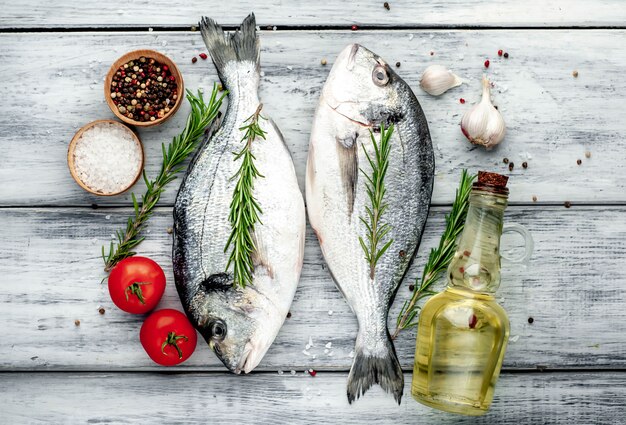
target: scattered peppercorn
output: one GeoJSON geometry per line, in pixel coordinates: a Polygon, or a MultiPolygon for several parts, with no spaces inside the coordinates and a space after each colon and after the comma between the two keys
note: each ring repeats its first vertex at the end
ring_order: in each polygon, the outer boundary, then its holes
{"type": "Polygon", "coordinates": [[[577,70],[574,70],[572,73],[573,77],[576,78],[577,78],[579,74],[577,70]]]}
{"type": "Polygon", "coordinates": [[[577,159],[577,165],[581,165],[582,164],[582,160],[581,159],[577,159]]]}
{"type": "Polygon", "coordinates": [[[529,317],[528,319],[528,323],[531,324],[534,322],[534,318],[533,317],[529,317]]]}
{"type": "Polygon", "coordinates": [[[76,319],[74,322],[75,326],[80,326],[80,320],[76,319]]]}
{"type": "Polygon", "coordinates": [[[399,62],[396,62],[395,66],[396,64],[396,67],[400,68],[399,67],[401,66],[401,62],[397,61],[399,62]]]}
{"type": "Polygon", "coordinates": [[[199,55],[201,59],[206,60],[208,56],[207,55],[206,53],[200,53],[199,55]]]}
{"type": "Polygon", "coordinates": [[[510,162],[508,167],[510,171],[513,171],[514,167],[514,163],[512,162],[510,162]]]}
{"type": "Polygon", "coordinates": [[[585,157],[588,158],[592,157],[591,156],[591,152],[590,151],[586,151],[585,153],[585,157]]]}
{"type": "Polygon", "coordinates": [[[434,51],[430,51],[430,56],[433,56],[434,55],[434,51]]]}
{"type": "Polygon", "coordinates": [[[412,284],[409,285],[409,289],[412,293],[413,292],[415,288],[416,287],[412,284]]]}
{"type": "Polygon", "coordinates": [[[177,102],[177,82],[168,65],[162,64],[154,59],[143,56],[126,63],[119,68],[113,76],[110,89],[112,100],[120,113],[133,120],[142,122],[153,121],[163,118],[177,102]]]}
{"type": "Polygon", "coordinates": [[[327,60],[326,58],[322,58],[321,63],[321,65],[325,66],[326,64],[327,66],[327,60]]]}
{"type": "Polygon", "coordinates": [[[291,318],[292,314],[290,311],[287,313],[287,318],[291,318]]]}
{"type": "Polygon", "coordinates": [[[461,104],[465,104],[465,102],[466,102],[464,98],[460,98],[459,101],[461,104]]]}
{"type": "Polygon", "coordinates": [[[525,169],[529,168],[528,167],[528,163],[526,161],[522,163],[522,167],[525,169]]]}
{"type": "Polygon", "coordinates": [[[464,256],[469,257],[471,256],[471,253],[469,251],[465,250],[463,253],[464,256]]]}
{"type": "Polygon", "coordinates": [[[569,201],[565,201],[564,204],[565,208],[570,208],[571,206],[571,202],[569,201]]]}
{"type": "Polygon", "coordinates": [[[388,2],[384,2],[384,4],[383,5],[386,10],[390,10],[390,6],[388,2]]]}
{"type": "Polygon", "coordinates": [[[508,52],[506,52],[503,54],[504,58],[507,58],[508,60],[509,56],[508,52]]]}
{"type": "Polygon", "coordinates": [[[406,254],[407,253],[403,250],[400,250],[398,254],[401,258],[405,256],[406,254]]]}
{"type": "Polygon", "coordinates": [[[98,209],[98,205],[96,203],[92,203],[91,206],[92,209],[98,209]]]}
{"type": "Polygon", "coordinates": [[[532,198],[532,200],[533,202],[537,202],[537,196],[533,195],[532,198]]]}
{"type": "Polygon", "coordinates": [[[497,50],[499,51],[497,52],[498,56],[501,56],[499,57],[503,56],[503,50],[499,49],[501,50],[497,50]]]}
{"type": "Polygon", "coordinates": [[[508,164],[509,163],[509,159],[505,157],[504,159],[503,157],[503,162],[504,164],[508,164]]]}
{"type": "Polygon", "coordinates": [[[356,31],[358,30],[358,26],[356,25],[352,25],[351,28],[352,31],[356,31]]]}
{"type": "Polygon", "coordinates": [[[195,57],[192,57],[191,61],[192,63],[196,63],[197,61],[197,57],[193,56],[195,57]]]}
{"type": "Polygon", "coordinates": [[[485,60],[484,65],[485,68],[489,68],[490,64],[490,61],[489,60],[485,60]]]}
{"type": "Polygon", "coordinates": [[[105,309],[102,307],[101,306],[98,310],[99,314],[104,315],[105,313],[105,309]]]}

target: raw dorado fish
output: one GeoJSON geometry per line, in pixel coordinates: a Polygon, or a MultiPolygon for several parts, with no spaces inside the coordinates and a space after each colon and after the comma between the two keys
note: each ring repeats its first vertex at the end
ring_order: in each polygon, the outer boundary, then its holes
{"type": "Polygon", "coordinates": [[[234,373],[249,372],[258,365],[277,335],[290,308],[299,279],[302,266],[305,232],[305,209],[291,157],[279,130],[270,119],[260,119],[259,124],[266,133],[266,140],[258,137],[250,144],[256,167],[263,176],[254,180],[254,195],[263,212],[253,234],[256,246],[252,284],[243,288],[233,286],[232,266],[225,272],[230,251],[224,252],[231,228],[228,218],[240,160],[235,161],[233,153],[241,150],[245,142],[241,141],[244,133],[238,129],[259,107],[258,89],[260,77],[259,44],[256,34],[254,14],[246,18],[238,31],[228,35],[212,19],[204,18],[200,24],[202,35],[223,85],[229,92],[229,102],[222,126],[200,149],[191,165],[178,193],[174,208],[174,227],[173,262],[176,287],[188,317],[226,367],[234,373]]]}
{"type": "Polygon", "coordinates": [[[348,379],[347,399],[352,402],[377,382],[400,403],[403,390],[403,375],[387,327],[388,311],[400,283],[419,244],[428,213],[434,177],[434,156],[426,118],[412,90],[380,57],[362,46],[354,44],[345,48],[339,55],[324,86],[315,116],[311,135],[306,178],[306,195],[309,220],[316,233],[325,259],[336,284],[357,317],[359,326],[355,348],[355,356],[348,379]],[[377,262],[374,279],[370,279],[370,268],[358,238],[366,240],[366,228],[359,218],[366,217],[366,207],[371,204],[366,191],[366,179],[361,170],[371,176],[371,168],[362,148],[374,159],[374,149],[370,137],[370,129],[379,142],[381,123],[395,126],[390,142],[389,166],[384,182],[387,191],[384,200],[388,207],[381,219],[392,227],[383,242],[393,239],[392,244],[377,262]]]}

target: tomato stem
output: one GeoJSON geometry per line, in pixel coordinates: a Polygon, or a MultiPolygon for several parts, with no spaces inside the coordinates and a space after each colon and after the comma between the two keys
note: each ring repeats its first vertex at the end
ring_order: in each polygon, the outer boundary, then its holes
{"type": "Polygon", "coordinates": [[[135,282],[127,286],[125,293],[126,299],[128,302],[129,298],[129,293],[133,295],[136,295],[139,300],[141,304],[145,304],[145,301],[141,287],[143,285],[149,285],[152,283],[150,282],[135,282]]]}
{"type": "Polygon", "coordinates": [[[184,335],[178,335],[174,332],[169,332],[166,341],[164,341],[161,347],[163,355],[167,355],[164,350],[166,346],[170,345],[174,347],[177,351],[178,353],[179,359],[182,359],[182,355],[183,355],[182,351],[178,345],[177,346],[177,341],[180,339],[184,339],[184,341],[188,341],[188,337],[184,335]]]}

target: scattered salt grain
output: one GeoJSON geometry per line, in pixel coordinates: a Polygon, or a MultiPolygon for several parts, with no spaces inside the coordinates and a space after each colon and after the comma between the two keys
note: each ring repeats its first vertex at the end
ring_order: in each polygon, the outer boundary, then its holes
{"type": "Polygon", "coordinates": [[[272,28],[273,31],[276,31],[277,29],[276,25],[275,27],[274,25],[272,28]]]}
{"type": "Polygon", "coordinates": [[[308,348],[302,351],[302,353],[306,356],[310,357],[311,355],[311,354],[308,350],[308,348]]]}
{"type": "Polygon", "coordinates": [[[152,26],[151,28],[150,26],[148,29],[149,32],[152,32],[153,30],[152,26]]]}
{"type": "Polygon", "coordinates": [[[111,239],[115,240],[116,238],[115,234],[111,234],[110,237],[111,239]]]}
{"type": "Polygon", "coordinates": [[[328,313],[329,316],[332,316],[334,312],[332,311],[334,310],[329,310],[328,313]]]}
{"type": "Polygon", "coordinates": [[[314,345],[311,335],[309,338],[308,345],[311,347],[315,346],[314,345]]]}
{"type": "Polygon", "coordinates": [[[126,12],[122,9],[118,9],[116,12],[120,15],[124,14],[126,12]]]}
{"type": "Polygon", "coordinates": [[[279,370],[277,371],[278,375],[283,375],[284,372],[281,370],[279,370]]]}
{"type": "Polygon", "coordinates": [[[515,335],[515,336],[510,337],[509,341],[512,342],[517,342],[519,339],[519,335],[515,335]]]}
{"type": "Polygon", "coordinates": [[[260,74],[261,77],[264,77],[265,76],[265,72],[263,71],[261,71],[260,74]]]}
{"type": "Polygon", "coordinates": [[[61,72],[60,70],[58,73],[57,71],[57,76],[62,76],[63,74],[62,70],[61,72]]]}
{"type": "Polygon", "coordinates": [[[291,370],[290,373],[292,376],[295,376],[297,372],[295,370],[291,370]]]}
{"type": "Polygon", "coordinates": [[[351,358],[355,357],[354,356],[354,351],[351,351],[348,356],[351,358]]]}
{"type": "Polygon", "coordinates": [[[111,216],[112,215],[106,215],[105,218],[106,220],[110,220],[111,216]]]}
{"type": "Polygon", "coordinates": [[[332,348],[332,342],[327,342],[329,343],[325,344],[325,348],[329,348],[328,349],[332,348]]]}
{"type": "Polygon", "coordinates": [[[291,71],[293,70],[293,66],[287,66],[287,68],[290,72],[291,71]]]}
{"type": "Polygon", "coordinates": [[[324,354],[327,354],[331,351],[329,349],[325,349],[324,352],[324,354]]]}
{"type": "Polygon", "coordinates": [[[415,35],[411,33],[408,35],[409,41],[413,40],[414,36],[415,35]]]}
{"type": "Polygon", "coordinates": [[[104,194],[118,193],[129,187],[141,171],[142,159],[142,153],[141,146],[137,143],[130,130],[119,125],[110,123],[101,123],[87,129],[77,141],[74,150],[74,169],[78,178],[93,191],[104,194]]]}
{"type": "Polygon", "coordinates": [[[165,40],[164,39],[161,43],[162,46],[166,46],[167,45],[167,41],[165,40]]]}

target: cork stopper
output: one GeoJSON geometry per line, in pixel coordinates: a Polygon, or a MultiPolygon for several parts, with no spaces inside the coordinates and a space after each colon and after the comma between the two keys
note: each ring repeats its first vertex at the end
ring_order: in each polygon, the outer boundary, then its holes
{"type": "Polygon", "coordinates": [[[490,192],[500,194],[508,194],[509,190],[506,186],[508,181],[508,177],[500,174],[489,172],[483,171],[479,171],[477,181],[473,184],[473,188],[490,191],[490,192]]]}

